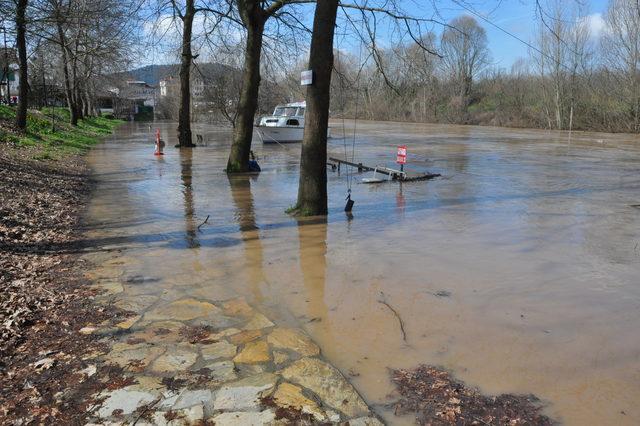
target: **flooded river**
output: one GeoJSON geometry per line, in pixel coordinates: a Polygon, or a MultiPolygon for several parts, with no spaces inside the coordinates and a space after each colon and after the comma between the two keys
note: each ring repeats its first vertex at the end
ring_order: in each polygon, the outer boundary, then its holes
{"type": "MultiPolygon", "coordinates": [[[[300,145],[253,145],[264,171],[258,176],[228,177],[224,172],[230,138],[230,130],[198,126],[207,146],[181,151],[174,149],[175,125],[159,124],[168,146],[164,157],[153,157],[153,136],[146,124],[127,123],[88,156],[99,184],[87,216],[87,237],[94,248],[122,249],[127,276],[147,276],[145,289],[167,298],[215,299],[229,289],[244,296],[276,322],[303,327],[320,346],[325,357],[344,372],[368,402],[390,423],[411,423],[411,418],[398,418],[384,408],[392,389],[387,368],[435,364],[452,370],[457,377],[487,393],[533,393],[548,403],[546,413],[568,424],[640,424],[640,207],[640,146],[639,137],[627,135],[552,133],[534,130],[358,122],[354,158],[366,164],[394,165],[396,145],[407,144],[409,168],[441,173],[444,177],[426,182],[361,185],[362,174],[352,177],[353,219],[342,212],[350,176],[329,172],[329,220],[296,221],[283,213],[296,199],[300,145]],[[383,295],[404,321],[406,343],[394,313],[379,301],[383,295]]],[[[351,158],[352,136],[330,140],[330,155],[351,158]]],[[[334,135],[340,135],[342,123],[334,122],[334,135]]],[[[347,135],[352,135],[352,123],[347,123],[347,135]]]]}

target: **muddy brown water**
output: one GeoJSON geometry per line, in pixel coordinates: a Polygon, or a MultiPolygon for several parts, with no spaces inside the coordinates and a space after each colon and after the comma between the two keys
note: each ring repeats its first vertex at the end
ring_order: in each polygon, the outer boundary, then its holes
{"type": "MultiPolygon", "coordinates": [[[[123,249],[128,280],[164,297],[214,298],[223,286],[241,294],[276,321],[301,326],[319,343],[325,356],[348,376],[361,393],[389,423],[411,423],[411,418],[397,418],[384,407],[392,390],[387,369],[428,363],[447,367],[463,380],[487,393],[532,393],[549,403],[546,413],[568,424],[640,424],[640,209],[631,206],[640,203],[640,141],[638,136],[578,133],[572,135],[533,130],[358,122],[354,158],[365,163],[394,166],[396,144],[408,145],[409,168],[441,173],[444,177],[430,182],[361,184],[362,175],[353,176],[354,213],[351,220],[342,212],[349,175],[329,172],[330,213],[327,220],[296,221],[283,213],[296,199],[300,146],[253,145],[264,171],[259,176],[229,177],[224,173],[230,138],[229,129],[197,125],[208,146],[180,151],[173,148],[175,124],[158,124],[168,145],[164,157],[153,157],[153,136],[147,124],[126,123],[88,156],[99,184],[87,216],[87,244],[90,249],[123,249]],[[396,317],[380,300],[381,292],[402,318],[408,339],[404,343],[396,317]]],[[[330,155],[345,157],[345,141],[338,137],[330,141],[330,155]]],[[[342,122],[333,122],[334,135],[341,136],[342,122]]],[[[345,140],[349,158],[352,139],[345,140]]],[[[346,123],[348,135],[352,135],[352,123],[346,123]]]]}

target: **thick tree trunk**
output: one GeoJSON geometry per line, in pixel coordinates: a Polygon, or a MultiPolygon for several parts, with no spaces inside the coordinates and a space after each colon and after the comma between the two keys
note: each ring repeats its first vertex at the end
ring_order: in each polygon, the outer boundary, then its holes
{"type": "Polygon", "coordinates": [[[27,119],[28,95],[28,67],[26,43],[26,12],[28,0],[18,0],[16,11],[16,29],[17,35],[16,42],[20,67],[19,71],[20,75],[19,82],[19,99],[16,114],[16,126],[21,129],[26,129],[27,119]]]}
{"type": "Polygon", "coordinates": [[[261,77],[260,72],[260,65],[263,33],[265,20],[256,3],[253,11],[243,16],[243,20],[247,26],[247,37],[242,85],[232,145],[226,171],[230,173],[248,172],[254,119],[258,104],[259,89],[261,77]]]}
{"type": "Polygon", "coordinates": [[[78,76],[77,53],[77,47],[74,55],[74,59],[72,62],[72,75],[73,97],[73,103],[76,110],[76,116],[78,120],[84,118],[83,109],[83,101],[78,76]]]}
{"type": "Polygon", "coordinates": [[[181,56],[180,77],[180,102],[178,116],[178,139],[179,143],[177,147],[195,147],[192,141],[191,122],[191,104],[190,81],[190,71],[193,58],[191,46],[192,32],[192,28],[195,12],[194,0],[187,0],[185,13],[182,19],[183,23],[182,52],[181,56]]]}
{"type": "Polygon", "coordinates": [[[65,88],[65,96],[67,100],[67,103],[70,114],[70,122],[73,126],[77,125],[79,117],[78,111],[73,92],[71,85],[70,73],[68,69],[67,60],[68,56],[66,52],[66,48],[62,47],[63,55],[63,69],[65,88]]]}
{"type": "Polygon", "coordinates": [[[77,89],[74,89],[74,103],[76,110],[76,115],[78,120],[80,120],[84,118],[84,102],[79,89],[75,88],[77,89]]]}
{"type": "Polygon", "coordinates": [[[465,103],[465,107],[468,106],[469,100],[470,100],[473,81],[472,77],[468,75],[464,75],[462,79],[462,91],[461,95],[465,103]]]}
{"type": "Polygon", "coordinates": [[[82,100],[83,98],[83,115],[84,117],[88,117],[91,115],[89,99],[86,95],[86,91],[84,96],[83,94],[82,100]]]}
{"type": "Polygon", "coordinates": [[[333,42],[337,10],[339,0],[319,0],[316,7],[310,53],[309,68],[314,72],[314,80],[312,85],[307,87],[305,127],[302,145],[298,197],[295,214],[303,216],[318,215],[327,215],[327,174],[326,170],[327,148],[327,132],[329,116],[330,98],[330,88],[333,64],[333,42]]]}

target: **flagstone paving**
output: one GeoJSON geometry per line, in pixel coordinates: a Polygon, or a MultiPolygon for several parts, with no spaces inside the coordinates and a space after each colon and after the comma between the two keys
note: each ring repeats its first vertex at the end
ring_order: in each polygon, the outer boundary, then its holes
{"type": "Polygon", "coordinates": [[[240,297],[231,297],[220,300],[202,300],[191,297],[182,297],[172,300],[164,294],[160,297],[152,292],[140,293],[140,286],[154,281],[152,277],[125,277],[119,269],[123,263],[109,261],[87,275],[104,291],[96,300],[99,304],[113,303],[133,313],[128,319],[113,326],[99,323],[83,329],[85,333],[93,333],[115,341],[108,353],[87,355],[96,366],[112,364],[123,368],[129,380],[123,382],[123,387],[106,390],[95,396],[99,402],[91,414],[91,424],[182,425],[200,424],[233,425],[344,423],[363,425],[377,425],[381,423],[354,388],[338,370],[322,358],[320,349],[304,331],[296,328],[280,327],[240,297]]]}

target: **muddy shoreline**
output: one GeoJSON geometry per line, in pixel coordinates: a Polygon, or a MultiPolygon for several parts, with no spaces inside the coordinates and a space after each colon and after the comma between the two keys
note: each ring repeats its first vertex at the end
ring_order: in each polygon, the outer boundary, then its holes
{"type": "Polygon", "coordinates": [[[88,396],[117,382],[120,372],[112,368],[94,369],[83,359],[87,354],[106,350],[107,345],[96,336],[81,332],[89,321],[116,322],[126,317],[126,312],[112,307],[97,307],[93,301],[96,291],[90,288],[81,273],[88,267],[79,260],[81,249],[81,217],[94,188],[84,157],[67,155],[55,161],[35,161],[41,150],[35,148],[14,148],[5,144],[0,153],[0,191],[2,195],[0,231],[0,287],[2,291],[0,310],[1,337],[0,344],[0,379],[3,383],[0,393],[0,424],[52,423],[67,424],[83,422],[91,403],[88,396]]]}

